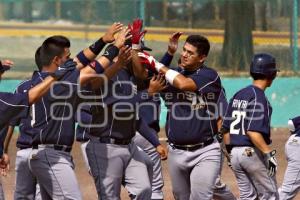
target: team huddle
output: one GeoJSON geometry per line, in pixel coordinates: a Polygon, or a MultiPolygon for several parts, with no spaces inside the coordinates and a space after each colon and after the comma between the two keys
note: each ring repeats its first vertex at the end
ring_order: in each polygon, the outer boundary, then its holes
{"type": "MultiPolygon", "coordinates": [[[[300,133],[300,117],[293,118],[288,123],[291,135],[286,145],[286,153],[288,157],[288,165],[282,186],[278,189],[275,175],[277,170],[276,151],[270,148],[271,138],[271,122],[272,108],[265,94],[265,90],[270,87],[278,72],[275,59],[272,55],[266,53],[254,54],[249,71],[254,83],[238,91],[227,103],[225,91],[217,71],[205,65],[210,48],[210,42],[202,35],[189,35],[185,42],[176,67],[170,67],[178,46],[178,41],[182,33],[177,32],[170,36],[169,42],[166,52],[159,61],[148,53],[152,50],[144,45],[145,32],[142,20],[136,19],[125,28],[121,23],[113,23],[100,39],[71,58],[69,38],[59,35],[48,37],[35,52],[35,61],[37,68],[33,73],[31,78],[22,82],[13,93],[0,92],[0,172],[5,176],[9,168],[9,159],[8,152],[15,125],[19,127],[20,134],[17,141],[15,199],[82,199],[71,154],[74,141],[81,142],[81,148],[87,169],[93,178],[99,200],[120,200],[121,187],[125,187],[131,199],[142,200],[164,200],[161,161],[167,159],[174,198],[180,200],[208,200],[212,199],[229,200],[237,199],[221,179],[222,164],[225,157],[236,177],[240,194],[239,199],[246,200],[259,199],[268,200],[275,199],[286,200],[295,197],[300,186],[300,157],[297,153],[300,133]],[[168,143],[167,148],[161,144],[158,136],[161,99],[167,107],[166,132],[168,143]]],[[[13,66],[13,61],[5,60],[0,63],[0,77],[13,66]]],[[[1,186],[0,199],[4,199],[4,194],[1,186]]]]}

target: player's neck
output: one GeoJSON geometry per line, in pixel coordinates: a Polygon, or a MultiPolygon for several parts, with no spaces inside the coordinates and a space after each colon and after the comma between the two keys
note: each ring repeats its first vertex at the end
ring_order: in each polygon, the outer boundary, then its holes
{"type": "Polygon", "coordinates": [[[45,72],[55,72],[57,70],[57,66],[53,65],[49,65],[47,66],[43,66],[42,71],[45,72]]]}
{"type": "Polygon", "coordinates": [[[253,85],[261,89],[261,90],[265,91],[268,86],[267,85],[266,81],[264,80],[254,80],[253,83],[253,85]]]}

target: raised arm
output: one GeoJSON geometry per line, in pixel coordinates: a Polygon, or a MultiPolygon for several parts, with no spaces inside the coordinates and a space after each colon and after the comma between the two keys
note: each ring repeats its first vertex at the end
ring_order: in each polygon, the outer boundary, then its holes
{"type": "Polygon", "coordinates": [[[77,62],[77,68],[80,69],[87,65],[96,58],[105,46],[107,44],[115,41],[114,35],[120,31],[122,30],[123,24],[122,24],[119,22],[115,22],[109,27],[104,35],[94,43],[87,48],[78,53],[74,59],[75,62],[77,62]]]}
{"type": "Polygon", "coordinates": [[[144,55],[145,60],[147,60],[148,64],[151,68],[151,70],[156,71],[160,73],[165,75],[166,80],[173,86],[178,89],[185,91],[195,91],[197,90],[197,86],[193,79],[186,77],[178,72],[165,66],[161,63],[156,60],[155,59],[154,57],[146,55],[144,55]]]}
{"type": "MultiPolygon", "coordinates": [[[[127,60],[131,58],[130,53],[130,48],[128,47],[124,47],[124,42],[132,36],[127,34],[129,34],[129,30],[125,27],[120,33],[116,39],[115,43],[107,48],[102,56],[90,63],[88,67],[83,68],[80,72],[80,84],[83,85],[89,82],[89,81],[93,81],[97,80],[99,81],[95,81],[101,84],[101,79],[103,79],[103,76],[95,76],[98,75],[103,75],[108,79],[112,78],[118,71],[127,60]],[[118,62],[112,64],[115,57],[116,57],[119,56],[118,62]]],[[[101,86],[97,84],[93,84],[93,86],[97,87],[101,86]]]]}

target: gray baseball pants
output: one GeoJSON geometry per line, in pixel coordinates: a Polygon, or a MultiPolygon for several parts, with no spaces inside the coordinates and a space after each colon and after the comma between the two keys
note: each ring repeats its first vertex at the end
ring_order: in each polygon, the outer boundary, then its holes
{"type": "Polygon", "coordinates": [[[31,172],[34,174],[37,179],[40,186],[41,195],[43,200],[53,199],[58,200],[81,200],[82,198],[79,187],[74,170],[74,165],[72,157],[70,153],[53,149],[53,148],[44,147],[40,144],[39,149],[33,149],[29,160],[31,172]]]}
{"type": "Polygon", "coordinates": [[[137,132],[136,135],[133,140],[134,140],[134,143],[139,147],[149,156],[153,163],[153,169],[152,188],[152,199],[163,199],[163,193],[162,189],[164,185],[162,173],[161,160],[160,156],[157,152],[155,147],[148,141],[142,136],[137,132]]]}
{"type": "Polygon", "coordinates": [[[275,200],[279,199],[277,190],[277,186],[276,177],[269,177],[267,174],[267,170],[266,165],[263,154],[257,149],[253,147],[234,147],[231,152],[232,156],[231,162],[233,171],[236,177],[240,193],[240,200],[253,200],[257,198],[257,197],[261,200],[275,200]],[[246,153],[250,151],[250,154],[246,153]]]}
{"type": "Polygon", "coordinates": [[[174,148],[169,145],[169,149],[168,166],[172,182],[173,193],[175,200],[211,200],[213,196],[213,192],[214,188],[219,172],[220,168],[221,156],[221,151],[219,143],[216,140],[215,142],[205,147],[198,149],[194,151],[187,151],[174,148]]]}
{"type": "Polygon", "coordinates": [[[299,137],[295,135],[291,135],[286,143],[285,148],[285,152],[288,163],[281,188],[280,187],[279,192],[280,200],[290,200],[294,198],[298,192],[300,188],[300,141],[300,137],[299,137]]]}
{"type": "Polygon", "coordinates": [[[152,170],[153,163],[147,155],[132,142],[128,145],[120,145],[100,143],[98,138],[92,136],[86,148],[88,160],[96,187],[99,199],[104,200],[120,200],[121,185],[123,184],[130,194],[131,199],[138,200],[151,200],[151,190],[152,170]]]}
{"type": "Polygon", "coordinates": [[[32,148],[28,148],[26,149],[18,150],[16,154],[15,168],[16,174],[16,186],[14,194],[14,199],[17,200],[41,200],[41,198],[40,189],[36,178],[32,173],[29,167],[29,158],[31,154],[32,148]]]}
{"type": "Polygon", "coordinates": [[[231,191],[227,185],[221,181],[221,174],[224,160],[224,156],[222,152],[221,157],[220,170],[217,178],[216,181],[213,193],[213,199],[216,200],[236,200],[236,198],[231,191]]]}

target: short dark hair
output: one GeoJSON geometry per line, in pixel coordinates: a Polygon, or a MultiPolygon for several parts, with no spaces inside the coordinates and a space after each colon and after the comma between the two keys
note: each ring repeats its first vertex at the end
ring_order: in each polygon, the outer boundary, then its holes
{"type": "Polygon", "coordinates": [[[277,72],[271,73],[268,75],[257,73],[250,72],[251,77],[255,80],[266,80],[266,79],[270,80],[274,80],[276,78],[277,72]]]}
{"type": "Polygon", "coordinates": [[[250,74],[253,79],[256,80],[263,80],[267,79],[267,76],[263,74],[256,73],[252,73],[252,71],[250,74]]]}
{"type": "Polygon", "coordinates": [[[66,48],[70,48],[71,44],[70,45],[70,41],[67,37],[60,35],[53,35],[55,36],[48,37],[43,43],[43,45],[53,44],[60,47],[66,48]]]}
{"type": "Polygon", "coordinates": [[[43,65],[42,65],[40,56],[41,46],[36,50],[35,55],[35,62],[40,72],[42,69],[43,65]]]}
{"type": "Polygon", "coordinates": [[[40,49],[39,56],[40,59],[38,63],[40,64],[38,65],[45,66],[50,65],[53,59],[57,56],[62,57],[64,53],[65,48],[57,46],[54,44],[48,43],[50,44],[43,44],[40,49]]]}
{"type": "Polygon", "coordinates": [[[65,48],[69,48],[70,46],[70,41],[67,37],[60,35],[55,35],[50,37],[49,37],[45,40],[40,48],[39,53],[39,59],[38,63],[36,58],[36,64],[42,68],[42,66],[45,66],[50,65],[55,56],[62,56],[65,48]]]}
{"type": "Polygon", "coordinates": [[[197,53],[200,55],[205,55],[207,56],[209,52],[210,48],[210,44],[207,38],[203,36],[199,35],[191,35],[187,37],[186,42],[187,43],[191,44],[192,45],[197,48],[197,53]]]}

